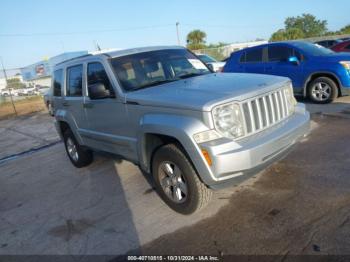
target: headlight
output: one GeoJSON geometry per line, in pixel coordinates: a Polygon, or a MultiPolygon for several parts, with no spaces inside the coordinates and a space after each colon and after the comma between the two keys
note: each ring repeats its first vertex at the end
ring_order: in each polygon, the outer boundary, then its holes
{"type": "Polygon", "coordinates": [[[345,69],[350,71],[350,61],[341,61],[339,62],[345,69]]]}
{"type": "Polygon", "coordinates": [[[287,88],[283,89],[286,91],[284,91],[287,99],[288,105],[288,111],[292,113],[294,112],[296,104],[297,104],[297,102],[294,96],[294,94],[292,84],[290,84],[287,88]]]}
{"type": "Polygon", "coordinates": [[[215,129],[224,136],[235,139],[244,135],[245,133],[244,129],[242,113],[239,104],[233,103],[228,103],[230,104],[220,105],[214,108],[212,113],[213,115],[215,129]]]}

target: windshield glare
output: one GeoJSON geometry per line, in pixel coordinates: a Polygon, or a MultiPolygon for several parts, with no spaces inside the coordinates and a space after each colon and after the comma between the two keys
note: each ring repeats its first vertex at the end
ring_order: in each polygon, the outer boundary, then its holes
{"type": "Polygon", "coordinates": [[[165,83],[199,75],[210,73],[209,69],[195,56],[192,53],[185,49],[171,49],[167,50],[162,50],[139,53],[115,58],[111,59],[111,64],[120,83],[125,91],[132,91],[165,83]]]}
{"type": "Polygon", "coordinates": [[[335,53],[332,50],[319,45],[318,45],[311,43],[304,42],[300,43],[294,43],[295,46],[300,48],[305,52],[310,55],[315,56],[322,56],[331,54],[335,53]]]}

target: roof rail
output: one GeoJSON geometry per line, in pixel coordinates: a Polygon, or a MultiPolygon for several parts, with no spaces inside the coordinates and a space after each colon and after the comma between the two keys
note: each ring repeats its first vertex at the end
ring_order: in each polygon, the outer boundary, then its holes
{"type": "Polygon", "coordinates": [[[56,64],[54,65],[59,65],[65,63],[69,61],[73,61],[73,60],[85,57],[92,56],[92,54],[85,54],[87,55],[83,55],[71,58],[63,61],[56,64]]]}

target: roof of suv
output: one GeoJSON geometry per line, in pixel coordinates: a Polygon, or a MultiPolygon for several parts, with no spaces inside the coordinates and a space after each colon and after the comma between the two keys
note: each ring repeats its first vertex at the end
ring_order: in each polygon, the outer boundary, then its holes
{"type": "Polygon", "coordinates": [[[104,52],[91,53],[89,54],[77,57],[63,61],[55,65],[61,65],[66,63],[69,62],[78,60],[83,59],[86,57],[97,56],[107,56],[111,58],[123,56],[128,55],[145,52],[160,50],[173,49],[184,49],[184,47],[180,46],[152,46],[148,47],[143,47],[127,49],[120,50],[116,50],[104,52]]]}

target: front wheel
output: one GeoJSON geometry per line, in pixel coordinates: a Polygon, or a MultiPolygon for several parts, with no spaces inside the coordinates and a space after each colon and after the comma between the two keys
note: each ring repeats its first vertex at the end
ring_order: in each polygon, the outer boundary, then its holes
{"type": "Polygon", "coordinates": [[[338,95],[338,91],[337,84],[331,79],[327,77],[319,77],[311,82],[308,87],[308,95],[309,97],[313,102],[323,104],[332,102],[338,95]]]}
{"type": "Polygon", "coordinates": [[[179,147],[174,144],[169,144],[159,148],[154,155],[152,163],[152,172],[155,182],[156,188],[160,196],[167,205],[177,212],[184,214],[190,214],[195,212],[207,205],[211,198],[212,192],[206,185],[201,182],[196,171],[186,156],[179,147]]]}

